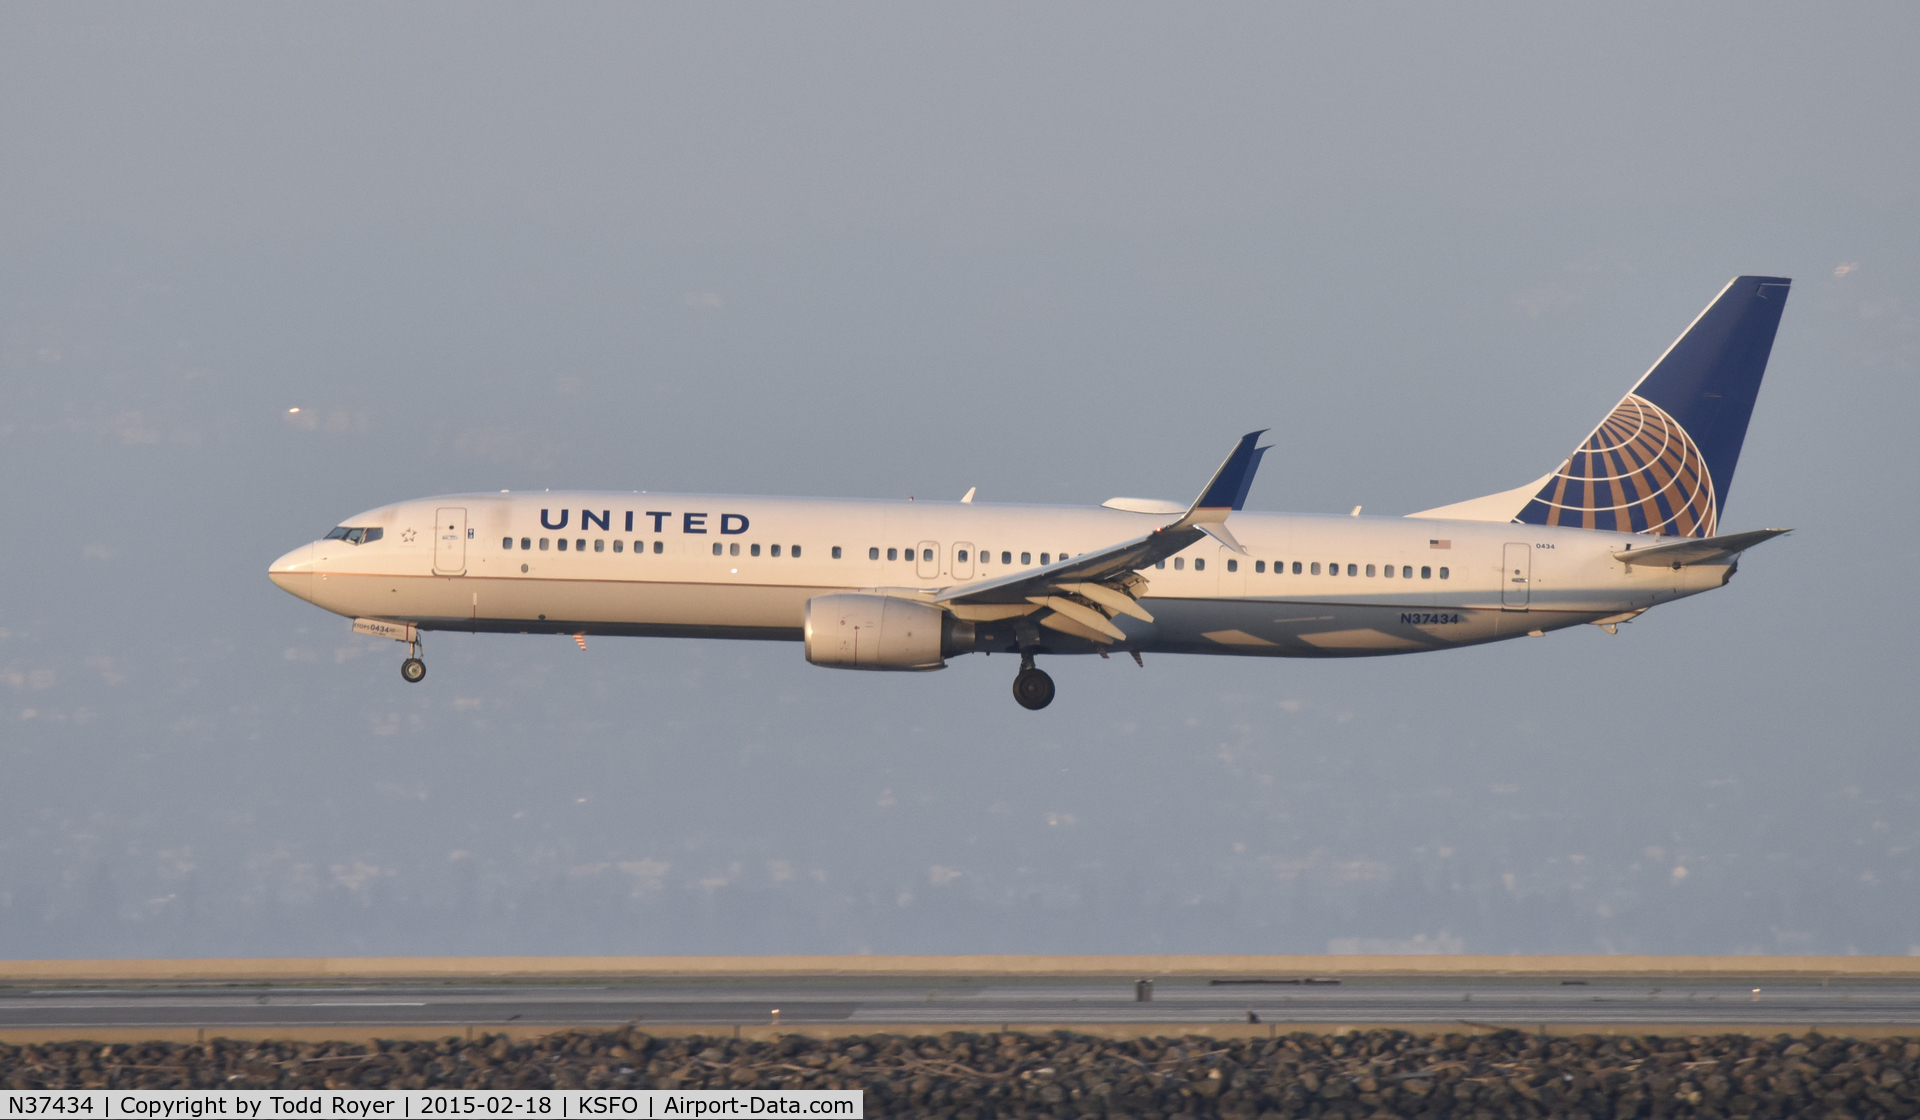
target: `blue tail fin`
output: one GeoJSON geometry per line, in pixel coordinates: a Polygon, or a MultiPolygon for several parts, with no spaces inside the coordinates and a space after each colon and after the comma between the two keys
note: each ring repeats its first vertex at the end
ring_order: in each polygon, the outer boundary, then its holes
{"type": "Polygon", "coordinates": [[[1676,536],[1713,536],[1730,486],[1790,286],[1786,278],[1743,276],[1734,279],[1514,517],[1519,522],[1676,536]]]}

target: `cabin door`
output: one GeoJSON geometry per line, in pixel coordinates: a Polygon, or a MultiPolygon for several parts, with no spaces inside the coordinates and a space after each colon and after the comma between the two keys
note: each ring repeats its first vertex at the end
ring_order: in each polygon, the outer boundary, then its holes
{"type": "Polygon", "coordinates": [[[443,508],[436,511],[434,573],[442,575],[463,575],[466,569],[465,548],[468,534],[466,509],[462,508],[443,508]]]}
{"type": "Polygon", "coordinates": [[[1504,560],[1502,570],[1502,605],[1504,609],[1523,610],[1528,608],[1530,596],[1531,558],[1533,550],[1529,543],[1507,543],[1504,547],[1504,560]]]}

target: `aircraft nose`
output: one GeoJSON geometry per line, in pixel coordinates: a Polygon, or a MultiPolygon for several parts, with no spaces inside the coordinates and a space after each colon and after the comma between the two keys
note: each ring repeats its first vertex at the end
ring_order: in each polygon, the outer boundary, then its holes
{"type": "Polygon", "coordinates": [[[308,601],[312,600],[312,560],[315,546],[307,544],[290,551],[272,563],[268,575],[274,584],[291,594],[308,601]]]}

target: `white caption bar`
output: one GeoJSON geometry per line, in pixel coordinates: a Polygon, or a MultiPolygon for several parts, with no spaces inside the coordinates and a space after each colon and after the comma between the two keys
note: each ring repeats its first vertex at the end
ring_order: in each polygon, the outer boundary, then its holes
{"type": "Polygon", "coordinates": [[[208,1118],[422,1118],[509,1117],[551,1120],[610,1117],[673,1120],[744,1117],[864,1117],[864,1093],[858,1090],[742,1090],[496,1090],[9,1090],[0,1095],[7,1116],[92,1120],[120,1117],[184,1120],[208,1118]]]}

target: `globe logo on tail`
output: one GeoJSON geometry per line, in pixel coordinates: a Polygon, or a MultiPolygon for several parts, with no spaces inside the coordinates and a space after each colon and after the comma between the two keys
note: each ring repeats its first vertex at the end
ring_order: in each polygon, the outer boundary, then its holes
{"type": "Polygon", "coordinates": [[[1696,443],[1672,416],[1643,397],[1630,393],[1534,496],[1517,520],[1529,523],[1670,536],[1713,536],[1718,516],[1712,477],[1696,443]]]}

